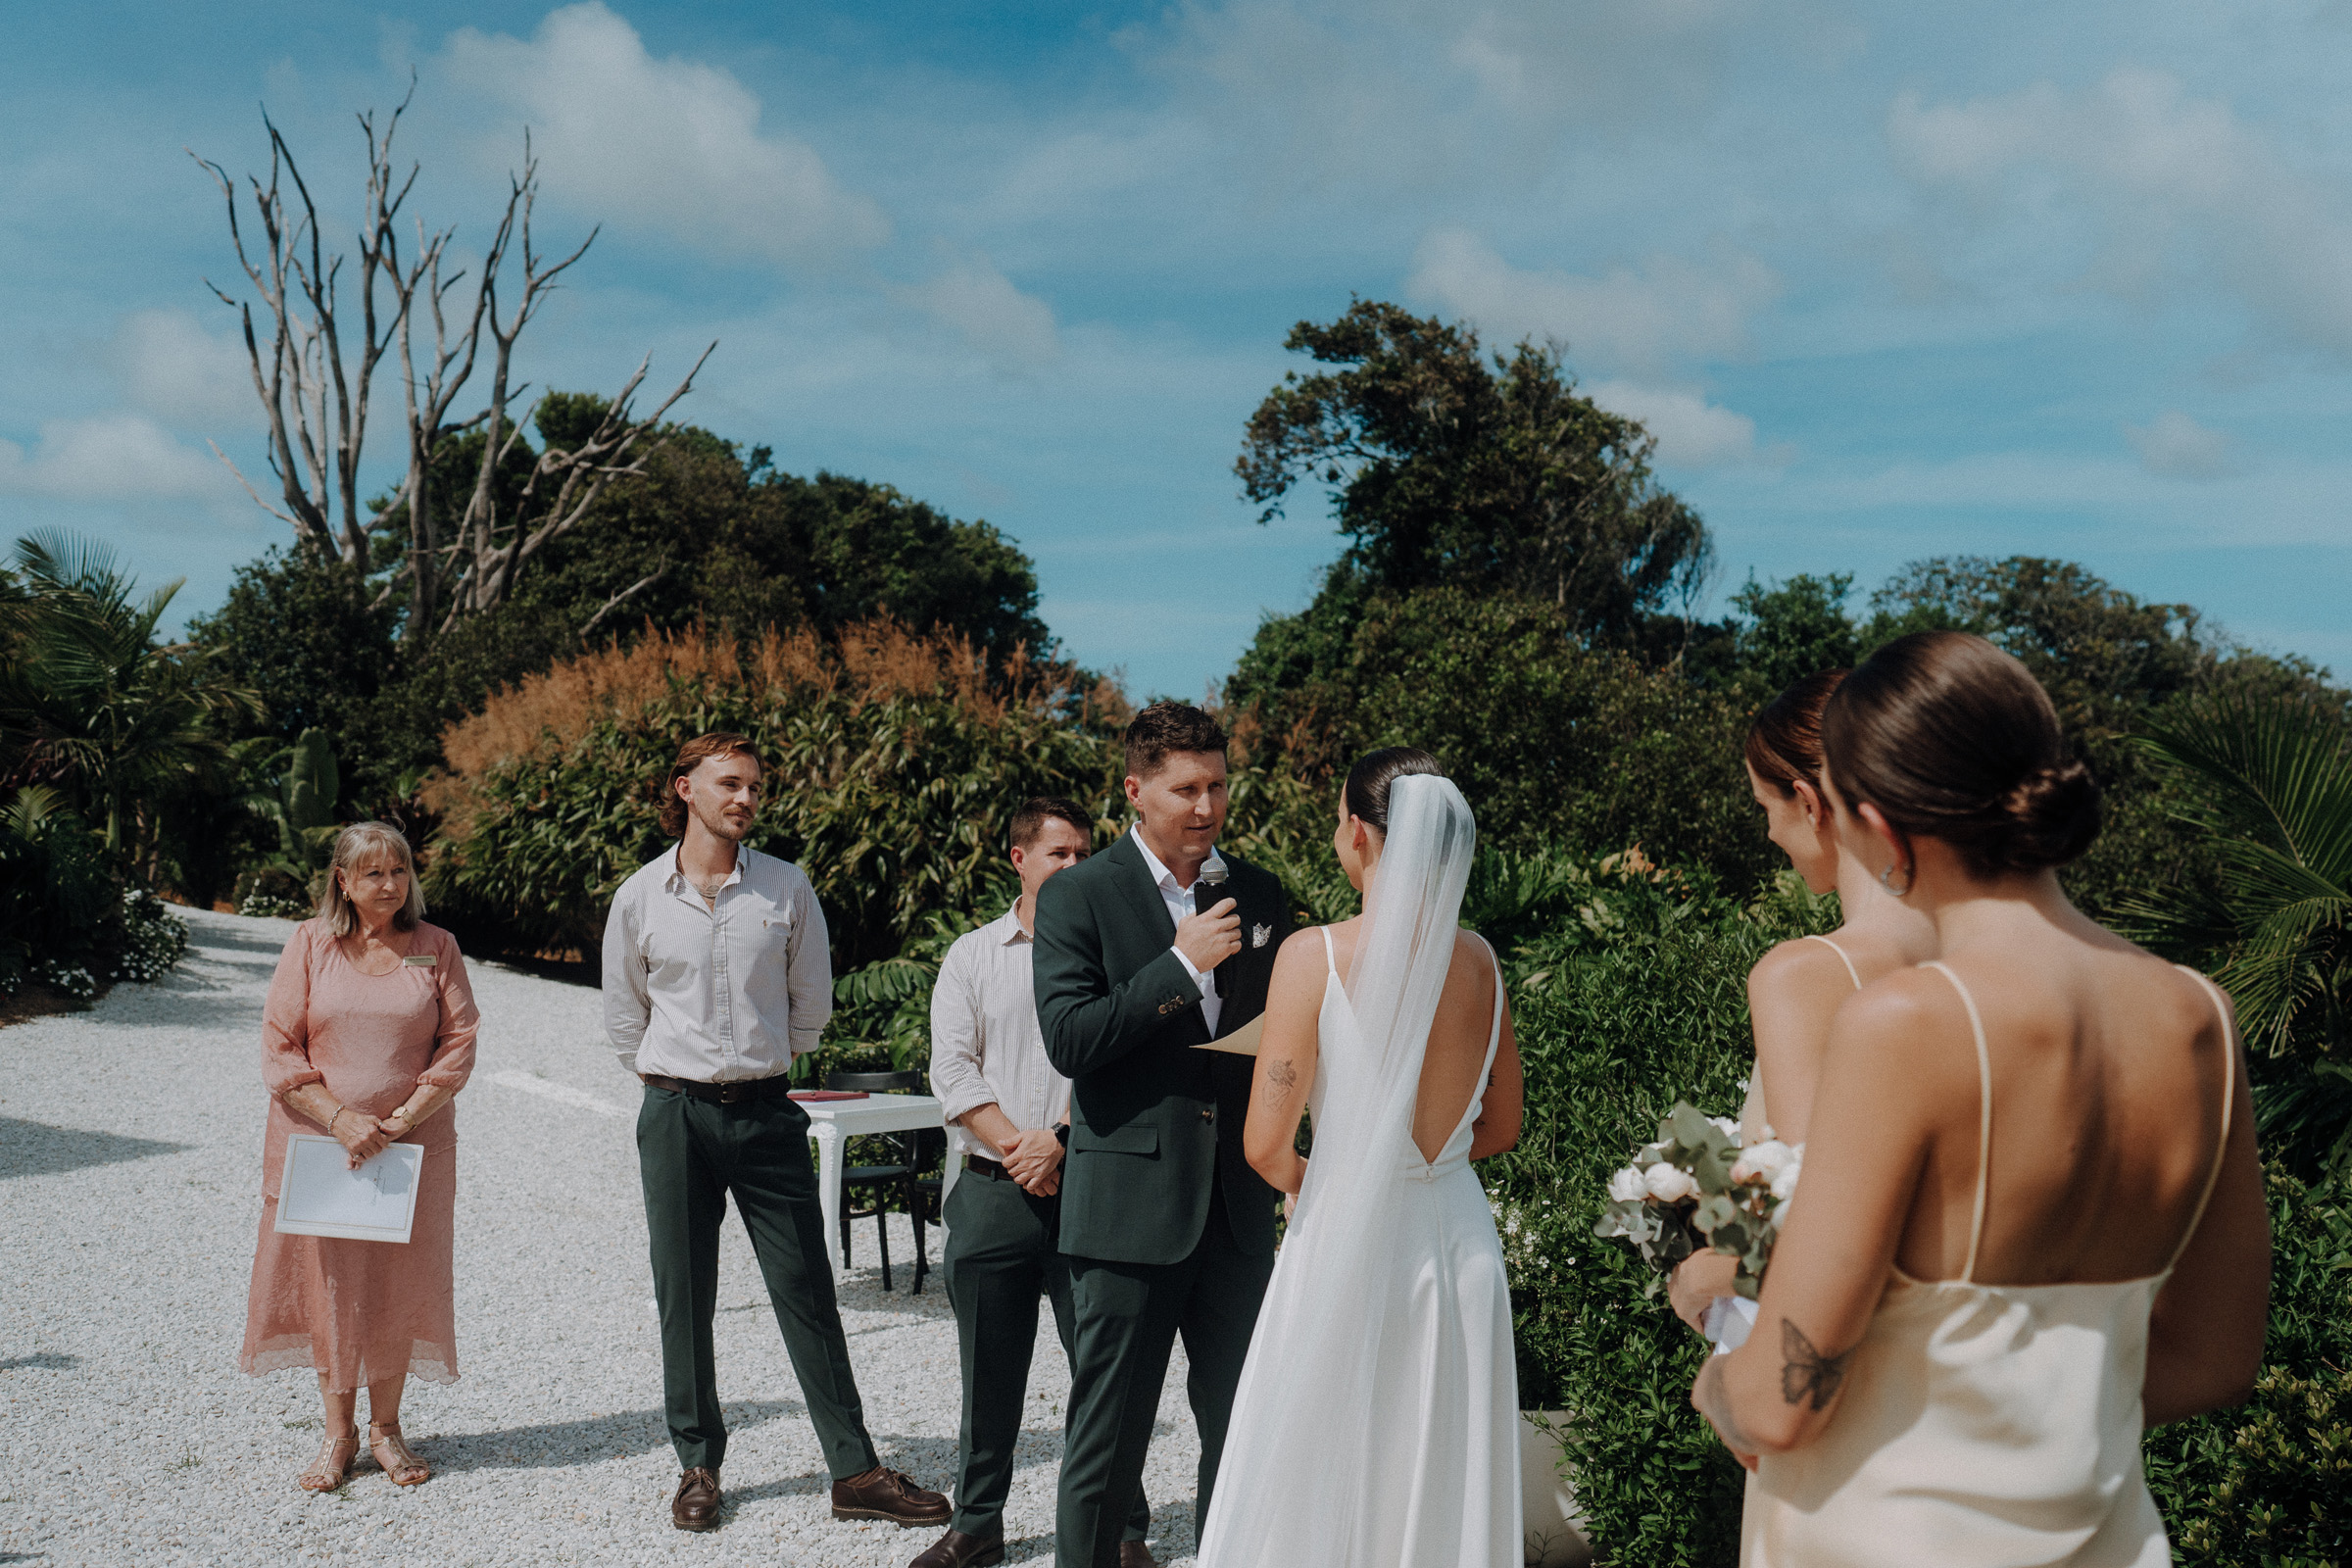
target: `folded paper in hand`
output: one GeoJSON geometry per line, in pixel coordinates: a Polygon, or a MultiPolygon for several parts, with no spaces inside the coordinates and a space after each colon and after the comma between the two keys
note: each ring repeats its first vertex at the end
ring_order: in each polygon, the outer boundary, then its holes
{"type": "Polygon", "coordinates": [[[1222,1052],[1254,1057],[1258,1054],[1263,1031],[1263,1014],[1227,1035],[1195,1048],[1222,1052]]]}
{"type": "Polygon", "coordinates": [[[277,1232],[406,1244],[411,1238],[423,1152],[420,1145],[397,1142],[355,1169],[348,1168],[348,1154],[341,1144],[333,1138],[295,1134],[288,1137],[273,1229],[277,1232]]]}

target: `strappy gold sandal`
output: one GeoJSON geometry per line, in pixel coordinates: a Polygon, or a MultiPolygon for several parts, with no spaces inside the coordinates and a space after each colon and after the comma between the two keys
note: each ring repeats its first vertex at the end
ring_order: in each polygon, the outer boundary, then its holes
{"type": "Polygon", "coordinates": [[[378,1423],[370,1421],[368,1428],[368,1446],[371,1454],[395,1486],[407,1487],[418,1485],[431,1478],[432,1470],[404,1442],[397,1423],[378,1423]]]}
{"type": "Polygon", "coordinates": [[[334,1492],[345,1484],[350,1469],[357,1456],[359,1438],[357,1430],[338,1436],[328,1435],[314,1461],[298,1476],[298,1484],[305,1490],[316,1493],[334,1492]]]}

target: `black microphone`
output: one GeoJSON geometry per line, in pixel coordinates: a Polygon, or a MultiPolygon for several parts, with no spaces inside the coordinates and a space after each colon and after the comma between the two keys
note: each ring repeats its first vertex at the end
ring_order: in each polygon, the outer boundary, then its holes
{"type": "MultiPolygon", "coordinates": [[[[1229,876],[1228,868],[1213,848],[1198,873],[1195,891],[1195,912],[1204,915],[1226,896],[1223,890],[1229,876]]],[[[1209,973],[1216,978],[1219,995],[1223,998],[1226,988],[1222,975],[1232,962],[1230,957],[1213,967],[1209,973]]]]}

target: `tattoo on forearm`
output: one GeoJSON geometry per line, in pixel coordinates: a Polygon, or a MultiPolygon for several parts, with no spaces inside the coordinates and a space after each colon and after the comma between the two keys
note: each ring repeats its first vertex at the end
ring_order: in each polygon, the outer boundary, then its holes
{"type": "Polygon", "coordinates": [[[1793,1405],[1810,1398],[1812,1410],[1824,1410],[1841,1385],[1856,1348],[1835,1356],[1825,1355],[1792,1322],[1783,1318],[1784,1358],[1782,1385],[1785,1401],[1793,1405]]]}
{"type": "Polygon", "coordinates": [[[1276,1058],[1265,1063],[1265,1077],[1271,1098],[1279,1099],[1288,1095],[1298,1083],[1298,1073],[1294,1064],[1287,1060],[1276,1058]]]}

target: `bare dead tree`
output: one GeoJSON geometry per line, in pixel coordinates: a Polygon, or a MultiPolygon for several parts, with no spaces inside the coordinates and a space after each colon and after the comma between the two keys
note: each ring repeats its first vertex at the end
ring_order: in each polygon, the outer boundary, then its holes
{"type": "MultiPolygon", "coordinates": [[[[271,149],[270,178],[247,177],[265,244],[259,255],[249,251],[240,220],[238,188],[220,166],[191,154],[222,189],[235,253],[272,325],[266,356],[252,307],[214,285],[214,292],[240,315],[255,387],[270,421],[270,466],[280,482],[284,509],[270,503],[224,454],[222,458],[261,505],[363,572],[370,565],[369,534],[400,508],[408,532],[405,568],[383,584],[382,598],[409,591],[404,637],[412,641],[507,603],[527,564],[548,545],[575,528],[613,480],[638,474],[662,442],[658,429],[717,345],[710,344],[661,405],[639,417],[630,405],[650,367],[649,355],[611,402],[597,427],[577,447],[541,453],[510,517],[500,515],[497,474],[519,444],[536,403],[516,421],[508,411],[526,389],[512,381],[514,346],[562,276],[594,244],[596,230],[559,261],[541,255],[531,237],[539,172],[526,131],[523,161],[466,298],[466,270],[446,270],[455,226],[430,231],[414,220],[415,251],[403,260],[399,219],[419,168],[399,175],[391,151],[406,97],[378,132],[372,112],[358,117],[368,153],[368,202],[357,242],[363,325],[356,375],[346,375],[337,288],[344,257],[326,254],[315,205],[288,145],[265,112],[271,149]],[[405,393],[406,473],[382,506],[363,515],[357,488],[372,375],[396,338],[405,393]],[[434,462],[443,444],[480,425],[486,431],[480,466],[452,539],[442,538],[443,499],[434,493],[434,462]],[[463,420],[452,414],[483,359],[487,329],[490,388],[486,405],[463,420]],[[522,271],[518,301],[501,318],[500,281],[518,245],[522,271]],[[377,310],[378,282],[389,290],[388,315],[377,310]]],[[[608,611],[652,583],[660,572],[616,593],[608,611]]]]}
{"type": "Polygon", "coordinates": [[[379,139],[372,111],[358,116],[369,152],[367,213],[358,238],[359,299],[363,311],[355,375],[346,370],[338,287],[345,257],[325,252],[315,200],[281,132],[263,112],[271,150],[269,180],[248,174],[249,197],[264,239],[259,255],[249,250],[239,215],[238,188],[221,166],[188,151],[222,192],[234,254],[270,318],[270,346],[265,358],[251,301],[239,302],[208,279],[207,286],[239,316],[253,380],[269,423],[270,465],[278,481],[284,510],[270,504],[216,444],[215,451],[261,506],[364,571],[368,561],[368,522],[361,517],[358,487],[373,373],[398,325],[405,320],[416,274],[401,271],[396,220],[417,176],[415,165],[398,182],[390,155],[393,138],[416,85],[391,114],[379,139]],[[394,306],[391,318],[378,321],[378,281],[391,284],[394,306]]]}

